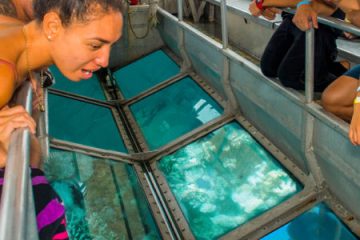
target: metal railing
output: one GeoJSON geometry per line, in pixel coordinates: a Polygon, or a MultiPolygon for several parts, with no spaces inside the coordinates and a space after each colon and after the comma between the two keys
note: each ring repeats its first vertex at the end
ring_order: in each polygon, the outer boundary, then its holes
{"type": "MultiPolygon", "coordinates": [[[[36,221],[34,200],[33,196],[31,179],[30,174],[30,134],[29,129],[22,128],[14,131],[11,136],[4,179],[4,183],[1,197],[0,208],[0,240],[16,240],[29,239],[34,240],[38,239],[37,225],[36,221]]],[[[16,105],[22,105],[30,114],[32,109],[32,90],[29,82],[25,82],[18,91],[16,98],[16,105]]]]}

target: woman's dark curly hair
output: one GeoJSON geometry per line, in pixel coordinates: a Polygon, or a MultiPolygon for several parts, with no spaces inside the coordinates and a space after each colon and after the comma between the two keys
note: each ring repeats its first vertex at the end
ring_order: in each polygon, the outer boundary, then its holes
{"type": "Polygon", "coordinates": [[[90,19],[94,16],[101,14],[105,14],[111,11],[117,11],[122,12],[122,0],[35,0],[33,4],[34,14],[35,18],[38,22],[42,22],[43,18],[45,14],[51,11],[56,11],[59,15],[62,21],[63,26],[69,25],[73,20],[82,21],[86,21],[90,19]]]}

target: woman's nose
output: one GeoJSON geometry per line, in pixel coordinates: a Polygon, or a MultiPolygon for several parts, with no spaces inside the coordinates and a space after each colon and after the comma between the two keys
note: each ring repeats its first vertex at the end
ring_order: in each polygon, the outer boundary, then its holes
{"type": "Polygon", "coordinates": [[[95,59],[95,63],[100,66],[103,67],[103,68],[108,66],[110,53],[110,47],[109,49],[105,48],[104,49],[104,50],[99,52],[99,53],[95,59]]]}

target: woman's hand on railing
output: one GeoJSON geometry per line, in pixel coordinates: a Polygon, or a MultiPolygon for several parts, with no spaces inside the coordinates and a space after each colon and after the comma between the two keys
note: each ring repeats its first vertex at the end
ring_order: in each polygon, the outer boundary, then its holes
{"type": "Polygon", "coordinates": [[[19,106],[12,107],[4,106],[0,111],[0,168],[4,167],[6,162],[11,133],[15,130],[19,128],[24,128],[28,127],[31,133],[35,134],[36,124],[32,118],[26,111],[23,107],[19,106]]]}
{"type": "Polygon", "coordinates": [[[352,119],[350,124],[349,135],[350,140],[353,145],[360,145],[360,104],[354,104],[354,107],[352,119]]]}
{"type": "Polygon", "coordinates": [[[311,22],[313,26],[313,27],[317,29],[318,27],[318,23],[317,18],[318,14],[317,13],[311,6],[307,4],[302,4],[297,10],[293,18],[293,22],[300,30],[305,31],[309,30],[311,26],[311,22]]]}
{"type": "Polygon", "coordinates": [[[262,15],[263,10],[259,9],[256,4],[255,0],[253,0],[249,5],[249,10],[252,15],[256,17],[258,17],[262,15]]]}
{"type": "Polygon", "coordinates": [[[269,7],[264,10],[262,14],[263,16],[264,17],[269,20],[274,20],[276,16],[276,14],[280,14],[281,12],[281,10],[277,8],[271,7],[269,7]]]}
{"type": "Polygon", "coordinates": [[[256,17],[262,16],[269,20],[271,20],[275,19],[277,13],[280,13],[281,11],[280,9],[272,7],[268,7],[261,9],[258,8],[255,1],[252,1],[249,5],[249,10],[252,15],[256,17]]]}

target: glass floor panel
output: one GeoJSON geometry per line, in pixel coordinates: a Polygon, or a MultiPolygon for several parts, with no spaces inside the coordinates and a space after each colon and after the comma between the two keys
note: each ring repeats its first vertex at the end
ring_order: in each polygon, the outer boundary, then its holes
{"type": "Polygon", "coordinates": [[[165,177],[196,239],[216,239],[284,201],[300,191],[302,187],[282,166],[237,123],[233,122],[178,150],[174,153],[161,159],[157,164],[165,177]]]}
{"type": "Polygon", "coordinates": [[[316,240],[354,240],[359,239],[348,230],[348,229],[341,221],[324,203],[321,203],[316,206],[310,210],[304,213],[279,229],[262,238],[261,240],[295,240],[299,239],[316,240]]]}
{"type": "Polygon", "coordinates": [[[162,50],[158,50],[149,55],[122,68],[115,72],[113,75],[117,81],[121,91],[126,99],[133,97],[146,90],[180,73],[180,67],[166,54],[162,50]]]}
{"type": "Polygon", "coordinates": [[[69,80],[60,72],[56,66],[52,66],[51,65],[50,70],[55,78],[55,84],[50,88],[53,88],[64,91],[84,96],[94,98],[100,100],[106,100],[104,93],[98,79],[96,75],[94,73],[93,77],[87,80],[83,80],[78,82],[74,82],[69,80]]]}
{"type": "Polygon", "coordinates": [[[49,128],[50,136],[55,138],[89,146],[99,148],[123,152],[127,152],[126,148],[120,135],[110,109],[108,108],[71,99],[59,96],[53,94],[49,94],[48,102],[49,104],[49,128]]]}
{"type": "Polygon", "coordinates": [[[193,81],[189,76],[145,98],[131,105],[130,108],[151,150],[158,148],[174,140],[178,137],[218,117],[222,114],[223,110],[214,100],[193,81]]]}
{"type": "Polygon", "coordinates": [[[123,163],[109,161],[105,159],[96,158],[81,154],[72,152],[51,149],[50,159],[45,166],[46,174],[51,184],[63,201],[66,209],[67,229],[71,239],[107,239],[161,239],[141,187],[137,179],[136,174],[131,165],[123,163]]]}

